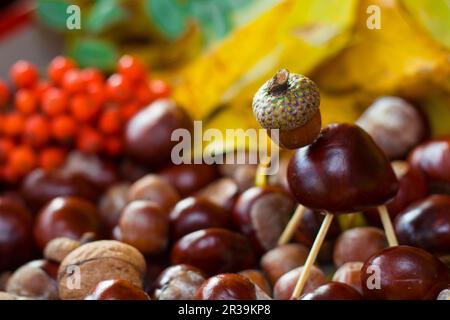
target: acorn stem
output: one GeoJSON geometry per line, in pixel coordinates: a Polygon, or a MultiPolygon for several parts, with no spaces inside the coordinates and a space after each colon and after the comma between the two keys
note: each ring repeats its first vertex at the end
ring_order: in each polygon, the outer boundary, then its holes
{"type": "Polygon", "coordinates": [[[272,94],[280,94],[286,91],[288,87],[289,71],[286,69],[281,69],[275,74],[271,80],[268,91],[272,94]]]}

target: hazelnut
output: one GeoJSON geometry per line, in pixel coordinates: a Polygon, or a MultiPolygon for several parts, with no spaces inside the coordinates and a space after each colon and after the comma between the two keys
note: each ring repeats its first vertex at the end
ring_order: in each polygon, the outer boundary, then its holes
{"type": "Polygon", "coordinates": [[[100,281],[114,279],[124,279],[141,288],[144,275],[146,271],[146,263],[144,258],[138,250],[127,244],[112,240],[103,240],[88,243],[81,246],[73,251],[65,257],[60,266],[58,271],[59,293],[61,299],[66,300],[76,299],[80,300],[85,298],[87,294],[93,290],[100,281]]]}
{"type": "Polygon", "coordinates": [[[169,213],[172,207],[179,201],[180,197],[178,193],[168,182],[157,175],[149,174],[138,180],[133,184],[131,186],[129,190],[128,197],[129,201],[140,200],[147,200],[152,201],[158,204],[165,212],[169,213]]]}
{"type": "Polygon", "coordinates": [[[280,246],[273,249],[264,254],[261,259],[261,266],[264,271],[268,276],[269,279],[272,284],[275,284],[280,277],[284,274],[304,264],[307,258],[309,251],[305,246],[298,244],[293,243],[280,246]]]}
{"type": "Polygon", "coordinates": [[[24,265],[15,271],[9,279],[7,283],[6,290],[9,294],[35,299],[50,300],[55,300],[59,298],[57,282],[55,278],[57,265],[46,261],[47,260],[34,260],[24,265]]]}
{"type": "Polygon", "coordinates": [[[403,99],[396,97],[383,97],[376,100],[361,116],[356,123],[369,133],[375,141],[390,159],[397,159],[403,157],[411,149],[423,140],[427,134],[427,125],[419,111],[403,99]]]}
{"type": "Polygon", "coordinates": [[[81,245],[79,241],[63,237],[55,238],[48,242],[44,250],[43,254],[46,259],[54,262],[61,263],[66,256],[81,245]]]}

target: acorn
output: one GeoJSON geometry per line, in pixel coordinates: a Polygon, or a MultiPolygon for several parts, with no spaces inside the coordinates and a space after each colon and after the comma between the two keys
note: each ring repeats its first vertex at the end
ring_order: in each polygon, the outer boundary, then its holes
{"type": "Polygon", "coordinates": [[[320,95],[317,85],[311,80],[303,75],[290,73],[285,69],[281,69],[268,81],[258,90],[253,99],[253,112],[258,122],[268,133],[272,140],[281,147],[288,149],[296,149],[312,143],[319,135],[321,127],[321,116],[319,108],[320,102],[320,95]],[[273,129],[278,129],[278,137],[274,136],[273,129]]]}

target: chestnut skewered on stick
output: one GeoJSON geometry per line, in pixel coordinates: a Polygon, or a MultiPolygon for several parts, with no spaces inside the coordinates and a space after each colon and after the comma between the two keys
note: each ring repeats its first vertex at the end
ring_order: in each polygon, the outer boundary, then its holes
{"type": "Polygon", "coordinates": [[[390,218],[384,204],[398,192],[398,182],[388,159],[367,133],[356,125],[339,124],[331,125],[320,131],[321,121],[319,106],[320,98],[317,86],[309,79],[300,75],[292,75],[286,70],[280,70],[276,75],[259,89],[253,101],[253,111],[259,123],[271,134],[272,129],[279,129],[279,138],[277,142],[280,146],[292,149],[298,149],[291,160],[288,169],[288,180],[292,193],[300,204],[278,243],[286,243],[300,222],[304,206],[325,212],[326,216],[315,240],[293,294],[293,299],[300,296],[333,218],[333,214],[349,213],[377,206],[381,217],[390,246],[396,246],[397,242],[390,218]]]}

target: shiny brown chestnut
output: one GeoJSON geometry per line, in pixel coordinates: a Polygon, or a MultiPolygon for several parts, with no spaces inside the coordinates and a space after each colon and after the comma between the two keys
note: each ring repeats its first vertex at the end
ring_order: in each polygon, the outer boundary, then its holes
{"type": "Polygon", "coordinates": [[[196,196],[200,196],[205,198],[212,202],[221,207],[228,212],[232,212],[231,211],[239,195],[239,188],[236,182],[229,178],[220,178],[204,187],[196,193],[196,196]]]}
{"type": "Polygon", "coordinates": [[[130,157],[139,162],[151,166],[157,166],[166,163],[170,160],[173,147],[179,143],[171,139],[172,133],[177,129],[184,129],[191,133],[193,129],[193,124],[189,116],[184,109],[177,106],[172,100],[166,99],[159,99],[140,111],[129,121],[125,130],[125,140],[126,152],[130,157]]]}
{"type": "Polygon", "coordinates": [[[190,265],[181,264],[168,267],[162,272],[156,280],[153,295],[156,300],[193,300],[198,289],[206,279],[206,278],[202,271],[190,265]]]}
{"type": "Polygon", "coordinates": [[[300,300],[363,300],[363,296],[356,290],[350,286],[344,283],[336,282],[330,282],[317,288],[313,291],[302,296],[300,300]]]}
{"type": "MultiPolygon", "coordinates": [[[[391,164],[399,182],[399,191],[395,197],[386,203],[386,207],[392,220],[401,212],[405,209],[412,203],[418,200],[425,198],[429,192],[426,178],[422,171],[412,167],[407,161],[393,161],[391,164]]],[[[377,226],[381,226],[381,222],[378,211],[375,209],[370,209],[364,212],[364,213],[369,222],[377,226]]]]}
{"type": "Polygon", "coordinates": [[[114,279],[112,280],[106,280],[99,282],[89,295],[86,296],[84,300],[150,300],[150,297],[139,287],[126,280],[120,279],[114,279]]]}
{"type": "MultiPolygon", "coordinates": [[[[321,211],[305,208],[302,218],[300,222],[294,235],[294,239],[298,242],[308,247],[312,246],[313,243],[323,221],[325,216],[321,211]]],[[[328,231],[325,239],[325,243],[333,240],[337,238],[341,231],[338,221],[334,219],[328,231]]]]}
{"type": "Polygon", "coordinates": [[[308,248],[300,244],[291,243],[293,244],[288,244],[282,245],[272,249],[264,254],[261,259],[261,266],[263,270],[267,275],[271,283],[275,284],[280,277],[284,274],[298,267],[302,266],[305,262],[307,258],[309,252],[308,248]]]}
{"type": "Polygon", "coordinates": [[[354,262],[358,261],[363,262],[367,260],[372,255],[387,247],[387,241],[383,230],[373,227],[357,227],[345,231],[337,238],[334,249],[333,256],[333,260],[336,267],[340,267],[347,262],[354,262]]]}
{"type": "MultiPolygon", "coordinates": [[[[236,182],[239,188],[240,192],[243,192],[248,189],[254,186],[255,178],[257,169],[257,165],[251,164],[220,164],[219,167],[219,171],[221,175],[232,179],[236,182]]],[[[237,157],[241,156],[241,154],[237,152],[235,155],[237,157]]],[[[246,157],[249,155],[245,155],[246,157]]]]}
{"type": "Polygon", "coordinates": [[[413,167],[418,169],[425,173],[431,190],[434,193],[445,193],[450,194],[450,137],[430,140],[416,147],[410,154],[408,160],[413,167]]]}
{"type": "Polygon", "coordinates": [[[334,274],[332,280],[338,282],[344,283],[352,287],[356,290],[362,295],[361,274],[361,270],[364,263],[362,262],[347,262],[339,267],[334,274]]]}
{"type": "Polygon", "coordinates": [[[80,240],[85,233],[91,232],[96,235],[99,235],[100,223],[99,214],[97,208],[90,202],[84,199],[76,197],[57,197],[48,203],[38,214],[34,228],[34,236],[37,244],[40,249],[44,249],[47,243],[54,238],[65,237],[76,240],[80,240]]]}
{"type": "Polygon", "coordinates": [[[201,300],[266,300],[270,299],[267,295],[263,293],[261,289],[244,276],[237,274],[221,274],[206,280],[198,290],[196,294],[196,299],[201,300]]]}
{"type": "Polygon", "coordinates": [[[229,213],[222,208],[203,197],[191,197],[180,200],[170,213],[170,226],[172,239],[177,240],[185,235],[198,230],[209,228],[228,228],[230,220],[229,213]]]}
{"type": "MultiPolygon", "coordinates": [[[[278,279],[274,287],[274,299],[279,300],[290,300],[297,282],[297,281],[303,270],[303,267],[299,267],[286,273],[278,279]]],[[[325,276],[321,270],[315,266],[312,266],[310,273],[305,286],[302,293],[308,293],[314,290],[327,282],[325,276]]]]}
{"type": "Polygon", "coordinates": [[[438,255],[450,255],[450,196],[444,195],[432,195],[420,201],[416,202],[410,206],[403,212],[398,215],[394,224],[396,233],[400,244],[408,245],[421,248],[431,253],[438,255]]]}
{"type": "Polygon", "coordinates": [[[398,246],[385,249],[367,260],[361,270],[361,280],[364,297],[368,299],[403,300],[424,300],[435,299],[441,290],[446,289],[450,281],[450,274],[448,268],[438,259],[424,250],[418,248],[407,246],[398,246]]]}
{"type": "Polygon", "coordinates": [[[121,212],[128,202],[128,195],[130,184],[125,182],[124,182],[111,185],[102,196],[99,203],[99,211],[103,233],[108,236],[111,236],[113,228],[118,224],[120,217],[121,212]]]}
{"type": "Polygon", "coordinates": [[[68,156],[64,165],[61,170],[65,176],[76,176],[84,178],[89,182],[101,193],[118,180],[118,175],[116,167],[111,163],[107,162],[103,159],[99,158],[97,155],[81,153],[82,152],[73,151],[68,156]]]}
{"type": "Polygon", "coordinates": [[[232,212],[232,218],[235,225],[241,233],[245,234],[251,241],[253,246],[258,252],[263,253],[275,247],[277,242],[295,209],[295,203],[293,199],[290,195],[280,188],[272,187],[253,187],[242,193],[236,202],[232,212]]]}
{"type": "Polygon", "coordinates": [[[152,201],[156,203],[168,214],[175,204],[179,201],[180,197],[177,191],[166,181],[159,176],[154,174],[149,174],[134,182],[131,186],[129,190],[128,199],[129,201],[140,200],[147,200],[152,201]]]}
{"type": "Polygon", "coordinates": [[[155,203],[151,201],[137,200],[129,203],[122,211],[119,223],[114,233],[114,237],[118,240],[128,244],[136,248],[145,255],[159,253],[165,249],[168,242],[169,224],[169,220],[167,214],[155,203]]]}
{"type": "Polygon", "coordinates": [[[255,255],[249,241],[241,234],[224,229],[218,228],[209,228],[191,233],[178,240],[172,249],[171,258],[172,264],[188,264],[198,268],[208,275],[212,275],[227,272],[234,272],[251,268],[255,265],[255,255]]]}
{"type": "Polygon", "coordinates": [[[219,174],[215,165],[208,165],[203,163],[201,164],[189,164],[171,165],[158,172],[159,176],[160,176],[171,184],[178,192],[182,197],[186,197],[201,189],[216,179],[219,174]]]}
{"type": "Polygon", "coordinates": [[[398,159],[406,155],[408,151],[421,142],[428,135],[428,125],[420,111],[403,99],[398,97],[385,96],[377,99],[361,116],[356,123],[369,133],[377,144],[390,159],[398,159]]]}
{"type": "Polygon", "coordinates": [[[332,124],[322,129],[321,134],[314,143],[296,151],[288,166],[288,180],[291,191],[300,204],[313,209],[325,210],[335,214],[354,212],[363,210],[383,204],[395,196],[398,190],[398,182],[388,159],[367,133],[357,126],[349,124],[332,124]]]}
{"type": "Polygon", "coordinates": [[[95,201],[98,195],[97,189],[86,179],[80,176],[73,176],[64,174],[61,170],[49,171],[45,171],[41,169],[35,169],[24,178],[22,185],[22,193],[27,203],[33,210],[38,211],[46,204],[53,199],[57,197],[74,196],[86,199],[91,201],[95,201]]]}
{"type": "Polygon", "coordinates": [[[1,196],[0,199],[0,255],[0,272],[16,267],[30,258],[33,250],[33,242],[32,233],[33,219],[31,214],[28,209],[25,208],[22,203],[12,198],[5,196],[1,196]]]}
{"type": "Polygon", "coordinates": [[[259,270],[253,269],[249,269],[241,271],[238,274],[242,275],[246,277],[257,286],[264,291],[267,295],[271,296],[272,292],[271,286],[267,278],[264,274],[264,273],[259,270]]]}

